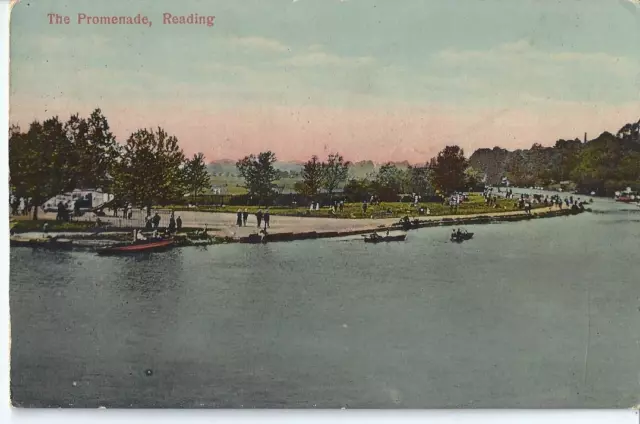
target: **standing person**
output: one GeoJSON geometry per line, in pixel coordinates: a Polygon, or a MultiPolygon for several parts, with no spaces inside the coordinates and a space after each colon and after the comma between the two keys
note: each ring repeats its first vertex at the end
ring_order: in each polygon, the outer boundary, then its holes
{"type": "Polygon", "coordinates": [[[246,227],[249,214],[248,210],[245,207],[243,214],[242,219],[243,217],[243,225],[246,227]]]}
{"type": "Polygon", "coordinates": [[[237,220],[236,222],[237,226],[241,227],[242,225],[242,213],[241,209],[238,209],[237,214],[237,220]]]}
{"type": "Polygon", "coordinates": [[[155,231],[157,231],[158,230],[161,219],[158,213],[156,212],[153,218],[153,226],[155,231]]]}
{"type": "Polygon", "coordinates": [[[261,209],[260,209],[256,212],[257,226],[259,228],[260,228],[262,223],[263,215],[263,213],[261,209]]]}
{"type": "Polygon", "coordinates": [[[177,230],[177,232],[181,231],[182,227],[182,221],[180,216],[178,216],[176,220],[177,230]]]}
{"type": "Polygon", "coordinates": [[[174,233],[176,228],[176,221],[174,217],[174,213],[172,212],[170,217],[168,230],[170,234],[174,233]]]}
{"type": "Polygon", "coordinates": [[[367,200],[363,201],[362,206],[363,215],[365,215],[367,212],[367,206],[368,206],[366,201],[367,200]]]}
{"type": "Polygon", "coordinates": [[[341,212],[345,211],[344,210],[344,200],[341,200],[339,206],[340,213],[341,212]]]}
{"type": "Polygon", "coordinates": [[[265,211],[264,216],[265,229],[268,228],[270,228],[270,213],[268,207],[265,211]]]}

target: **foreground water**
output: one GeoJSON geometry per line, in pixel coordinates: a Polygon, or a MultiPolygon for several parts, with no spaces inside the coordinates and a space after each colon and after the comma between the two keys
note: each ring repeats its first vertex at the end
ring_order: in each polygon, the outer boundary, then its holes
{"type": "Polygon", "coordinates": [[[406,243],[367,245],[358,240],[319,240],[261,245],[228,245],[181,249],[137,258],[107,258],[84,252],[50,252],[19,248],[11,249],[10,293],[12,328],[11,390],[15,404],[24,406],[127,407],[315,407],[319,408],[630,407],[640,402],[640,207],[596,200],[593,213],[527,222],[466,227],[477,234],[471,242],[456,244],[447,242],[450,227],[411,231],[406,243]]]}

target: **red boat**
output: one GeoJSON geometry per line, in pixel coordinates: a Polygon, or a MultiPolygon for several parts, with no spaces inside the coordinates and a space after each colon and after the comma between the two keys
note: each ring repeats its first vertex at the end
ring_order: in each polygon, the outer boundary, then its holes
{"type": "Polygon", "coordinates": [[[620,196],[614,199],[618,202],[629,203],[630,203],[634,201],[635,199],[634,197],[630,196],[620,196]]]}
{"type": "Polygon", "coordinates": [[[112,246],[110,247],[98,250],[98,254],[104,255],[131,254],[145,252],[154,252],[166,250],[172,247],[174,241],[170,240],[156,240],[154,241],[141,241],[133,243],[112,246]]]}

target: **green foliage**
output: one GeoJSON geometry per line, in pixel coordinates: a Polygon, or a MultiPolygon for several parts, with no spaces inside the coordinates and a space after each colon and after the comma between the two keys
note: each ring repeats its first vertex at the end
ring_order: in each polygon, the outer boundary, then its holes
{"type": "Polygon", "coordinates": [[[331,197],[334,191],[347,180],[350,162],[344,160],[344,158],[338,153],[329,154],[327,161],[323,165],[323,171],[324,175],[323,180],[323,187],[331,197]]]}
{"type": "Polygon", "coordinates": [[[407,192],[423,195],[430,195],[434,192],[432,184],[432,169],[426,165],[424,166],[409,166],[406,172],[407,174],[407,192]]]}
{"type": "Polygon", "coordinates": [[[41,123],[36,121],[31,124],[27,132],[23,133],[16,127],[12,127],[9,140],[10,166],[10,181],[14,191],[14,195],[29,200],[30,205],[35,206],[33,218],[37,220],[38,207],[52,197],[74,188],[75,175],[72,144],[65,134],[64,126],[56,116],[41,123]]]}
{"type": "Polygon", "coordinates": [[[408,177],[407,172],[401,170],[395,165],[391,163],[387,163],[381,167],[376,174],[371,186],[376,195],[378,195],[381,200],[397,201],[400,194],[404,193],[405,188],[408,184],[408,177]]]}
{"type": "Polygon", "coordinates": [[[319,161],[317,156],[314,155],[311,159],[304,164],[302,171],[302,181],[296,184],[294,188],[299,194],[310,197],[315,196],[322,187],[325,176],[325,164],[319,161]]]}
{"type": "Polygon", "coordinates": [[[476,169],[470,166],[465,169],[466,186],[472,188],[477,186],[482,183],[484,177],[483,173],[476,169]]]}
{"type": "Polygon", "coordinates": [[[184,166],[184,181],[187,189],[194,199],[199,195],[210,189],[211,185],[211,179],[204,160],[204,155],[201,153],[196,153],[191,159],[187,160],[184,166]]]}
{"type": "Polygon", "coordinates": [[[344,187],[344,195],[351,199],[356,199],[363,200],[367,199],[370,195],[371,187],[371,183],[366,179],[357,179],[353,178],[346,183],[344,187]]]}
{"type": "Polygon", "coordinates": [[[70,117],[64,127],[67,136],[71,144],[74,170],[75,186],[81,188],[98,188],[109,191],[113,169],[119,157],[119,146],[110,130],[109,124],[100,109],[95,109],[87,120],[76,115],[70,117]]]}
{"type": "Polygon", "coordinates": [[[466,186],[466,180],[465,171],[468,167],[468,163],[461,148],[455,145],[453,146],[446,146],[437,156],[432,167],[433,173],[433,179],[435,187],[443,193],[448,194],[455,191],[465,190],[466,186]]]}
{"type": "Polygon", "coordinates": [[[258,156],[250,155],[237,162],[236,166],[239,172],[244,179],[248,193],[252,196],[256,196],[261,202],[265,202],[272,198],[274,194],[275,184],[273,183],[277,180],[278,174],[274,166],[276,159],[275,154],[270,151],[258,153],[258,156]]]}
{"type": "Polygon", "coordinates": [[[119,203],[129,202],[134,205],[149,208],[156,204],[166,204],[177,198],[181,198],[185,192],[183,166],[185,159],[184,155],[178,144],[177,138],[169,135],[160,127],[155,131],[143,129],[137,131],[130,136],[123,148],[122,156],[119,162],[115,167],[113,193],[119,203]]]}
{"type": "Polygon", "coordinates": [[[624,125],[615,136],[606,132],[595,139],[584,143],[577,139],[561,139],[556,141],[554,147],[544,147],[536,143],[531,149],[509,152],[503,149],[479,149],[470,157],[470,163],[476,168],[488,174],[488,183],[497,184],[505,175],[514,186],[550,186],[570,179],[582,191],[595,191],[601,194],[609,195],[627,186],[636,186],[640,184],[640,162],[638,154],[640,150],[640,121],[624,125]]]}

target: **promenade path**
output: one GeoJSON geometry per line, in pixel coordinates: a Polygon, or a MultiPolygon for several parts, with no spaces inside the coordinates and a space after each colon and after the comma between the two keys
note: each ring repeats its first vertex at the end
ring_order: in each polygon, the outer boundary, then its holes
{"type": "MultiPolygon", "coordinates": [[[[372,229],[389,226],[398,222],[399,218],[363,219],[351,219],[283,216],[271,216],[269,232],[274,233],[329,232],[343,232],[372,229]]],[[[236,222],[236,213],[226,213],[190,211],[180,211],[175,213],[176,217],[180,216],[183,222],[183,227],[203,228],[206,224],[208,228],[214,230],[209,232],[219,236],[234,237],[244,237],[259,231],[255,215],[250,215],[246,227],[237,227],[236,222]]],[[[141,212],[137,211],[131,220],[122,218],[110,217],[100,217],[101,221],[106,221],[117,227],[126,228],[142,228],[144,220],[141,212]]],[[[459,215],[419,216],[422,221],[431,220],[435,221],[450,218],[489,216],[505,216],[524,215],[525,211],[497,212],[459,215]]],[[[168,224],[170,212],[165,210],[159,210],[162,219],[160,226],[165,228],[168,224]]],[[[543,213],[552,210],[551,206],[533,210],[532,214],[543,213]]],[[[96,219],[86,216],[81,219],[96,219]]],[[[55,214],[51,214],[51,218],[55,218],[55,214]]]]}

